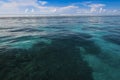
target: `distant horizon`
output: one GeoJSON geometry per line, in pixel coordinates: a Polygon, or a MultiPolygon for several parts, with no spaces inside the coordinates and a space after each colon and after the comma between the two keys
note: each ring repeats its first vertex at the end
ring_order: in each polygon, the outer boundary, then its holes
{"type": "Polygon", "coordinates": [[[46,15],[42,14],[44,15],[38,14],[31,14],[33,15],[29,14],[31,15],[20,14],[16,14],[2,15],[0,13],[0,17],[73,17],[78,16],[83,17],[81,16],[85,17],[83,16],[120,16],[120,15],[111,14],[111,15],[110,14],[106,15],[105,14],[101,15],[96,15],[98,14],[95,15],[91,15],[93,14],[89,15],[83,15],[85,14],[81,15],[68,15],[70,14],[62,15],[46,15]]]}

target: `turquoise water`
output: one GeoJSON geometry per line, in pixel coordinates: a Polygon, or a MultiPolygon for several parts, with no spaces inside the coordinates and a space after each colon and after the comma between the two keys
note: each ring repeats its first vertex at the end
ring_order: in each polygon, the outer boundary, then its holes
{"type": "Polygon", "coordinates": [[[23,80],[21,79],[28,80],[119,80],[120,78],[120,16],[112,16],[94,17],[90,16],[92,17],[37,17],[18,17],[0,18],[0,80],[23,80]]]}

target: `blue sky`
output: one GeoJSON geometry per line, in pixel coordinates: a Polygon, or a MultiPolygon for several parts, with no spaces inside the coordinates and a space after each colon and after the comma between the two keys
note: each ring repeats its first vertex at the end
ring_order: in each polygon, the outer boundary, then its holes
{"type": "Polygon", "coordinates": [[[43,15],[119,15],[120,13],[120,0],[0,0],[0,14],[3,15],[15,14],[30,15],[36,14],[43,15]]]}

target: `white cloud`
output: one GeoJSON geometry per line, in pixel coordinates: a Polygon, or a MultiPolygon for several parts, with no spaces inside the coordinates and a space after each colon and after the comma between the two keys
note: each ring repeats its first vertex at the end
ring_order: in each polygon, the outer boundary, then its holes
{"type": "Polygon", "coordinates": [[[31,11],[33,14],[34,10],[34,9],[32,9],[31,11]]]}
{"type": "Polygon", "coordinates": [[[25,10],[25,12],[26,14],[29,10],[27,7],[25,10]]]}
{"type": "Polygon", "coordinates": [[[1,6],[0,4],[0,14],[3,13],[7,13],[5,14],[9,13],[7,14],[12,13],[18,13],[16,14],[20,13],[23,14],[24,13],[28,13],[32,12],[32,13],[36,11],[32,8],[30,7],[33,7],[37,9],[38,8],[41,6],[45,5],[46,4],[48,3],[45,1],[41,1],[37,2],[37,0],[16,0],[12,1],[14,0],[9,0],[9,2],[6,2],[0,1],[1,6]],[[39,4],[38,5],[38,3],[39,3],[39,4]]]}
{"type": "Polygon", "coordinates": [[[86,2],[81,3],[85,6],[90,8],[90,12],[93,13],[101,13],[105,11],[105,9],[103,9],[106,5],[105,4],[97,3],[93,3],[90,1],[86,2]]]}
{"type": "Polygon", "coordinates": [[[102,13],[103,9],[104,8],[100,8],[99,11],[99,13],[102,13]]]}
{"type": "Polygon", "coordinates": [[[101,10],[99,12],[101,13],[103,9],[103,7],[106,5],[104,4],[91,4],[87,6],[91,8],[90,11],[92,12],[96,12],[97,10],[101,10]]]}
{"type": "Polygon", "coordinates": [[[47,1],[37,1],[42,5],[44,5],[48,3],[47,1]]]}
{"type": "Polygon", "coordinates": [[[104,7],[106,5],[104,4],[89,4],[91,5],[87,5],[92,8],[97,8],[104,7]]]}

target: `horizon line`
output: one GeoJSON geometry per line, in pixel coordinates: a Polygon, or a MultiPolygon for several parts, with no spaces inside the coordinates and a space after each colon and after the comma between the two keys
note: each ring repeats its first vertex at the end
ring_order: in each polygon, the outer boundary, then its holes
{"type": "Polygon", "coordinates": [[[78,15],[75,15],[77,14],[73,15],[66,14],[60,15],[52,15],[38,14],[0,14],[0,17],[63,17],[61,16],[65,17],[64,16],[68,17],[66,16],[70,17],[74,16],[72,17],[77,16],[82,16],[80,17],[85,16],[120,16],[120,15],[114,14],[109,15],[111,14],[86,14],[80,15],[82,14],[78,15]]]}

